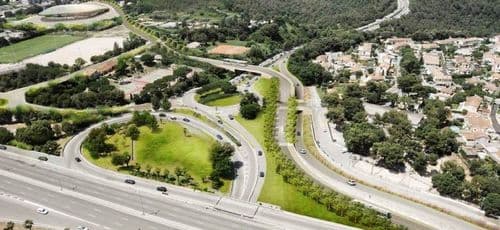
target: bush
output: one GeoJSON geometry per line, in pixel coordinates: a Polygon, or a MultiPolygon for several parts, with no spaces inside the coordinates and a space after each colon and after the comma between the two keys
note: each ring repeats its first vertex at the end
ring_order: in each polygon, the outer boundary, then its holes
{"type": "Polygon", "coordinates": [[[250,120],[251,120],[255,119],[260,111],[260,106],[257,104],[245,104],[247,105],[240,106],[240,112],[243,118],[250,120]]]}

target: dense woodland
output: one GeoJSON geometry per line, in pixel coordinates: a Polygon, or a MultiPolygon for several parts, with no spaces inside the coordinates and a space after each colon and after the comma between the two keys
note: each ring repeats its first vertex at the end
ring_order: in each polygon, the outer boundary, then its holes
{"type": "Polygon", "coordinates": [[[62,83],[51,85],[47,87],[32,90],[26,93],[26,100],[31,103],[54,107],[65,108],[76,108],[78,109],[93,108],[100,106],[112,106],[123,105],[127,103],[124,97],[124,93],[112,86],[107,78],[103,78],[97,74],[90,76],[78,76],[62,83]]]}
{"type": "Polygon", "coordinates": [[[127,10],[134,13],[142,13],[151,12],[155,10],[162,10],[168,12],[193,12],[200,9],[207,9],[212,6],[235,12],[239,12],[256,20],[267,20],[271,19],[282,18],[286,21],[295,22],[323,27],[356,27],[382,17],[392,11],[396,8],[396,1],[390,0],[370,0],[372,1],[356,0],[347,1],[339,0],[311,0],[307,1],[297,0],[290,0],[286,1],[280,0],[189,0],[131,0],[129,1],[138,3],[127,10]]]}
{"type": "Polygon", "coordinates": [[[500,4],[498,0],[435,0],[410,0],[410,7],[411,13],[398,20],[391,21],[384,24],[379,32],[386,35],[411,36],[416,40],[437,39],[443,39],[452,36],[485,36],[494,34],[500,32],[500,4]]]}
{"type": "Polygon", "coordinates": [[[41,82],[54,79],[68,73],[69,67],[58,64],[51,62],[49,62],[48,66],[43,66],[35,64],[27,64],[25,69],[24,69],[19,72],[15,72],[3,75],[0,75],[0,91],[4,92],[15,89],[31,85],[41,82]]]}

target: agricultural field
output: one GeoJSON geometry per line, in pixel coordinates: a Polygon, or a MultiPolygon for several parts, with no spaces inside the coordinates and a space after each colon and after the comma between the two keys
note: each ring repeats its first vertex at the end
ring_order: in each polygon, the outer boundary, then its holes
{"type": "Polygon", "coordinates": [[[13,63],[21,61],[27,58],[42,54],[48,53],[56,50],[67,45],[83,39],[83,36],[66,35],[45,35],[38,37],[0,48],[0,63],[13,63]]]}

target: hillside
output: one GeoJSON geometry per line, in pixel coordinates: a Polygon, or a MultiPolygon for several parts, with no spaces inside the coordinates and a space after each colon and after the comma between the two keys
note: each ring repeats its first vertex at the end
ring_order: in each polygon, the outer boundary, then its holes
{"type": "Polygon", "coordinates": [[[500,6],[499,0],[410,0],[410,7],[411,13],[399,19],[384,24],[379,32],[391,35],[410,35],[419,40],[426,39],[439,39],[448,37],[449,35],[456,36],[484,36],[494,34],[500,32],[500,6]]]}
{"type": "Polygon", "coordinates": [[[213,6],[235,12],[239,12],[249,16],[252,19],[274,19],[281,18],[286,21],[290,21],[314,25],[321,27],[330,27],[334,26],[343,27],[356,27],[370,22],[382,17],[392,11],[396,8],[396,0],[352,0],[348,1],[340,0],[310,0],[306,1],[302,0],[136,0],[129,0],[129,2],[137,2],[128,12],[142,13],[156,11],[162,11],[169,13],[191,12],[213,6]]]}

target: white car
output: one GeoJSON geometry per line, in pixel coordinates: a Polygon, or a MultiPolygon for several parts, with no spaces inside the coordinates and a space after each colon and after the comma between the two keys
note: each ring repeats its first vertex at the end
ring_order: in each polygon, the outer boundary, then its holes
{"type": "Polygon", "coordinates": [[[43,208],[39,208],[35,211],[38,213],[43,215],[47,215],[49,212],[47,209],[43,208]]]}
{"type": "Polygon", "coordinates": [[[306,154],[308,152],[304,149],[301,149],[300,152],[302,154],[306,154]]]}
{"type": "Polygon", "coordinates": [[[77,229],[80,230],[89,230],[89,228],[84,226],[78,226],[77,229]]]}
{"type": "Polygon", "coordinates": [[[352,186],[355,186],[356,185],[356,181],[355,180],[351,180],[351,179],[347,181],[348,184],[352,186]]]}

